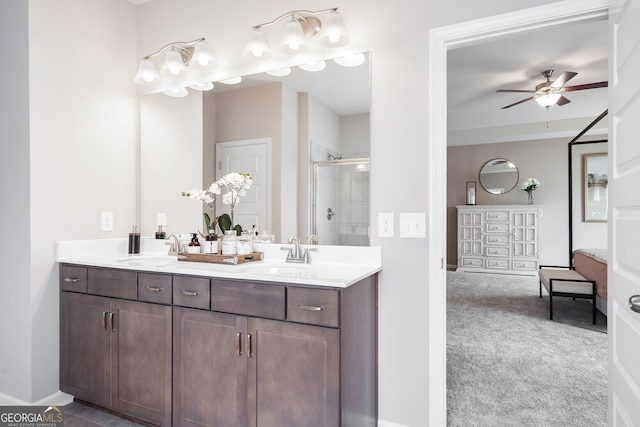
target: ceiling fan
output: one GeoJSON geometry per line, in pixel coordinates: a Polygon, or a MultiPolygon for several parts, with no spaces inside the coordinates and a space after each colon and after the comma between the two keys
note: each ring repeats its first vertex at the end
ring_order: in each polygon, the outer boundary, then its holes
{"type": "Polygon", "coordinates": [[[568,92],[582,90],[599,88],[608,86],[608,81],[571,86],[564,86],[567,82],[579,73],[565,71],[553,81],[550,80],[554,70],[549,69],[542,72],[541,75],[546,78],[546,82],[541,83],[536,86],[535,90],[523,90],[501,89],[496,92],[511,92],[532,93],[533,95],[527,98],[501,108],[506,109],[512,107],[530,100],[535,100],[540,105],[548,109],[553,104],[561,106],[572,102],[561,94],[568,92]]]}

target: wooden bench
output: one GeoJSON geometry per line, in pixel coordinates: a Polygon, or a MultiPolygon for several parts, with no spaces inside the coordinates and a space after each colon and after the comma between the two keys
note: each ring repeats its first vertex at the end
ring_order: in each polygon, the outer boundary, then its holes
{"type": "Polygon", "coordinates": [[[593,324],[596,324],[596,288],[595,281],[587,279],[571,267],[540,265],[539,270],[539,276],[540,298],[542,298],[542,286],[544,286],[550,296],[550,320],[553,320],[553,297],[567,297],[587,299],[592,299],[593,320],[593,324]]]}

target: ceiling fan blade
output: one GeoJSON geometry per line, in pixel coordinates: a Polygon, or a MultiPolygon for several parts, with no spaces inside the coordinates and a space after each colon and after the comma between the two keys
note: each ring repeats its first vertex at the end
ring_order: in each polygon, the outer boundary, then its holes
{"type": "Polygon", "coordinates": [[[556,105],[561,106],[571,102],[570,100],[563,96],[562,96],[557,100],[556,105]]]}
{"type": "Polygon", "coordinates": [[[516,90],[505,89],[501,89],[496,91],[497,92],[510,92],[527,93],[535,93],[535,91],[533,90],[516,90]]]}
{"type": "Polygon", "coordinates": [[[524,99],[512,104],[503,107],[500,109],[506,109],[512,107],[530,100],[534,99],[534,97],[532,95],[531,97],[524,99]]]}
{"type": "Polygon", "coordinates": [[[553,81],[550,86],[552,88],[559,88],[563,86],[564,84],[577,75],[577,73],[575,72],[563,72],[560,76],[553,81]]]}
{"type": "Polygon", "coordinates": [[[608,81],[605,81],[601,82],[594,83],[579,85],[566,87],[563,89],[567,92],[581,90],[599,88],[604,87],[608,87],[608,81]]]}

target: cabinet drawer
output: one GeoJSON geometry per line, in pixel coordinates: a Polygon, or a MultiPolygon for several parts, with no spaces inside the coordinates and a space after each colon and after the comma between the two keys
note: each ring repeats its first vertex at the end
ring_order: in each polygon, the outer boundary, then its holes
{"type": "Polygon", "coordinates": [[[324,326],[339,327],[339,294],[337,290],[324,290],[305,288],[289,287],[287,293],[287,319],[290,321],[324,326]]]}
{"type": "Polygon", "coordinates": [[[481,268],[485,265],[482,258],[466,258],[466,257],[461,259],[460,267],[470,267],[481,268]]]}
{"type": "Polygon", "coordinates": [[[181,276],[173,276],[173,304],[175,305],[203,309],[210,309],[210,279],[181,276]]]}
{"type": "Polygon", "coordinates": [[[79,267],[64,265],[60,265],[60,277],[61,289],[64,291],[87,293],[87,267],[79,267]]]}
{"type": "Polygon", "coordinates": [[[486,268],[491,269],[502,269],[500,270],[509,269],[510,267],[510,260],[506,259],[487,259],[487,264],[486,268]]]}
{"type": "Polygon", "coordinates": [[[100,269],[88,268],[88,293],[98,295],[133,300],[137,299],[137,272],[125,270],[105,269],[100,269]]]}
{"type": "Polygon", "coordinates": [[[148,302],[170,305],[172,302],[172,276],[168,275],[147,273],[138,273],[138,300],[148,302]]]}
{"type": "Polygon", "coordinates": [[[487,211],[486,214],[486,219],[489,221],[509,221],[509,211],[507,210],[498,210],[494,211],[487,211]]]}
{"type": "Polygon", "coordinates": [[[516,270],[531,270],[535,271],[538,270],[538,262],[534,260],[514,260],[513,263],[513,269],[516,270]]]}
{"type": "Polygon", "coordinates": [[[509,257],[510,253],[510,251],[508,247],[493,246],[487,246],[486,249],[486,256],[489,257],[509,257]]]}
{"type": "Polygon", "coordinates": [[[219,280],[213,279],[211,285],[211,310],[264,318],[285,320],[285,287],[281,285],[277,285],[261,283],[249,283],[240,281],[228,280],[219,280]]]}
{"type": "Polygon", "coordinates": [[[486,232],[491,233],[508,233],[510,225],[507,223],[487,223],[485,228],[486,232]]]}
{"type": "Polygon", "coordinates": [[[494,235],[487,235],[486,240],[486,244],[489,245],[508,245],[509,243],[509,236],[507,235],[501,234],[498,234],[494,235]]]}

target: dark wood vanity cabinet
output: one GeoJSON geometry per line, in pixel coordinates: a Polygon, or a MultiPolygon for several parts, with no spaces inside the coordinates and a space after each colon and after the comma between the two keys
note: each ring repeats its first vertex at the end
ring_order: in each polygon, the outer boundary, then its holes
{"type": "Polygon", "coordinates": [[[234,427],[240,426],[263,427],[303,426],[308,427],[374,427],[377,422],[377,386],[376,381],[377,313],[376,276],[371,276],[345,289],[309,287],[298,285],[148,273],[87,267],[88,274],[82,276],[82,267],[61,265],[61,389],[81,399],[160,425],[234,427]],[[111,281],[110,290],[94,283],[96,279],[111,281]],[[106,293],[110,296],[86,295],[87,289],[106,293]],[[133,281],[137,290],[137,301],[130,300],[133,281]],[[78,277],[77,282],[66,280],[71,273],[78,277]],[[120,299],[113,286],[122,291],[120,299]]]}
{"type": "MultiPolygon", "coordinates": [[[[171,306],[115,298],[119,296],[132,297],[131,285],[137,288],[137,277],[135,272],[88,268],[89,290],[93,286],[94,292],[113,294],[112,298],[63,290],[60,301],[60,388],[79,399],[161,425],[171,425],[172,311],[171,306]],[[113,287],[105,286],[109,282],[113,287]]],[[[64,279],[74,278],[73,272],[61,266],[61,283],[70,283],[64,279]]]]}

